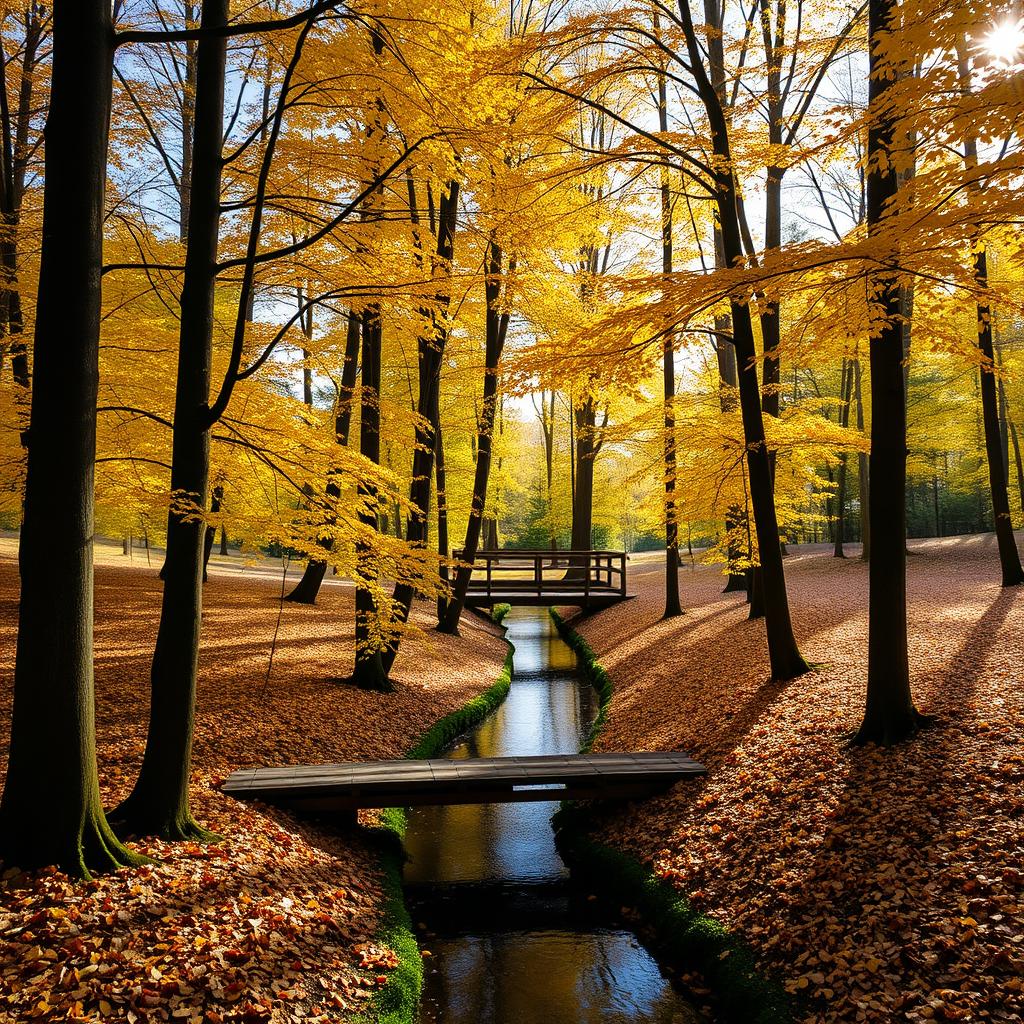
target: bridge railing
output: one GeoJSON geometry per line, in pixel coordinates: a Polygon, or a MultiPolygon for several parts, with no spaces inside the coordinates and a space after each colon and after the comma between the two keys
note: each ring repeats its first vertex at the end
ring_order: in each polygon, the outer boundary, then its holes
{"type": "MultiPolygon", "coordinates": [[[[473,563],[474,571],[469,584],[469,593],[475,596],[530,594],[541,598],[546,594],[582,594],[585,598],[592,594],[626,596],[626,554],[622,551],[590,550],[501,550],[479,550],[473,563]]],[[[462,551],[454,551],[453,558],[461,559],[462,551]]]]}

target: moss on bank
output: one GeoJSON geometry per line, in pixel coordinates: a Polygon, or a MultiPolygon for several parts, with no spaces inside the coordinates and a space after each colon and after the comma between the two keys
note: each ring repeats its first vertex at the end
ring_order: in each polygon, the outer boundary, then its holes
{"type": "MultiPolygon", "coordinates": [[[[387,808],[380,813],[378,823],[363,830],[379,845],[383,871],[382,923],[378,935],[379,941],[393,950],[398,959],[398,966],[390,972],[386,984],[375,993],[369,1009],[357,1019],[364,1024],[415,1024],[423,985],[423,963],[412,922],[405,903],[402,882],[403,849],[402,842],[407,826],[407,817],[405,808],[387,808]]],[[[439,756],[458,738],[496,710],[508,694],[512,679],[514,650],[510,644],[502,670],[497,680],[488,689],[465,705],[436,722],[405,755],[412,760],[439,756]]]]}
{"type": "MultiPolygon", "coordinates": [[[[558,850],[575,877],[589,884],[612,904],[634,907],[645,925],[652,929],[659,954],[673,964],[699,969],[714,994],[717,1009],[723,1018],[743,1024],[790,1024],[795,1018],[793,1002],[778,982],[759,973],[753,953],[745,943],[730,935],[720,923],[695,909],[682,891],[656,876],[633,856],[594,840],[590,834],[591,817],[586,805],[565,803],[552,820],[558,850]]],[[[561,636],[578,656],[581,670],[599,695],[600,710],[583,750],[589,751],[607,718],[613,692],[611,680],[591,647],[553,608],[549,612],[561,636]]]]}

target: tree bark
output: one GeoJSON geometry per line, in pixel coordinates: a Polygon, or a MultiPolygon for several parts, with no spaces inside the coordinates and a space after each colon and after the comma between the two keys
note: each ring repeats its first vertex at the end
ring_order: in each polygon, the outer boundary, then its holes
{"type": "Polygon", "coordinates": [[[21,588],[8,771],[0,808],[0,857],[5,865],[33,869],[52,864],[74,876],[140,863],[142,859],[120,844],[109,827],[101,804],[95,750],[93,651],[93,509],[104,196],[111,101],[114,35],[109,0],[80,0],[56,5],[53,14],[52,73],[46,129],[44,215],[35,340],[35,372],[28,446],[24,518],[19,555],[21,588]]]}
{"type": "MultiPolygon", "coordinates": [[[[872,407],[870,475],[870,528],[873,547],[869,571],[869,616],[868,675],[865,716],[853,742],[890,745],[906,738],[918,729],[922,720],[914,705],[910,685],[907,634],[906,593],[906,421],[903,336],[900,321],[902,298],[899,286],[890,278],[882,278],[875,285],[886,324],[870,338],[870,380],[872,407]]],[[[896,119],[885,110],[886,94],[893,80],[879,55],[880,39],[895,26],[895,0],[869,0],[869,115],[873,115],[868,135],[866,199],[868,235],[877,234],[888,205],[898,192],[899,182],[891,164],[896,119]]]]}
{"type": "MultiPolygon", "coordinates": [[[[443,356],[447,339],[446,315],[450,304],[450,281],[460,188],[459,182],[452,180],[441,197],[438,211],[436,244],[432,273],[444,285],[435,297],[436,307],[423,311],[429,318],[430,330],[422,333],[418,340],[418,384],[417,415],[410,487],[410,512],[407,525],[407,541],[414,546],[425,547],[427,543],[431,480],[434,473],[434,457],[437,425],[434,418],[439,407],[438,393],[443,356]]],[[[400,624],[407,621],[415,594],[414,586],[403,583],[396,586],[393,593],[393,601],[400,624]]],[[[398,650],[398,637],[385,654],[384,665],[390,671],[398,650]]]]}
{"type": "MultiPolygon", "coordinates": [[[[844,539],[847,471],[847,452],[843,450],[840,454],[840,462],[837,492],[837,506],[836,527],[833,556],[837,558],[845,558],[844,539]]],[[[850,406],[852,396],[854,369],[853,362],[844,357],[842,367],[840,424],[844,429],[848,429],[850,406]]]]}
{"type": "MultiPolygon", "coordinates": [[[[210,525],[205,528],[202,576],[203,583],[207,582],[208,576],[208,564],[216,536],[217,531],[215,526],[210,525]]],[[[220,512],[224,491],[222,486],[218,484],[213,488],[210,505],[210,512],[215,514],[220,512]]]]}
{"type": "MultiPolygon", "coordinates": [[[[1016,545],[1011,518],[999,418],[990,308],[987,303],[977,303],[978,347],[985,361],[981,367],[981,389],[982,413],[994,526],[998,547],[1003,587],[1016,586],[1024,582],[1024,573],[1016,545]]],[[[979,288],[983,290],[988,286],[987,254],[981,243],[977,243],[974,252],[974,277],[979,288]]]]}
{"type": "Polygon", "coordinates": [[[503,275],[503,252],[492,240],[488,248],[488,261],[485,287],[486,311],[485,371],[482,408],[478,422],[476,464],[470,513],[459,567],[456,571],[452,593],[439,631],[458,636],[458,628],[478,547],[489,477],[499,378],[498,370],[509,322],[509,313],[499,311],[503,275]]]}
{"type": "Polygon", "coordinates": [[[203,564],[206,526],[190,512],[206,508],[209,471],[209,412],[214,303],[219,226],[226,41],[215,31],[228,23],[228,0],[206,0],[202,6],[201,27],[212,30],[197,43],[194,147],[187,244],[182,295],[172,449],[171,493],[186,496],[192,508],[172,507],[168,517],[165,578],[159,627],[152,665],[149,729],[142,768],[131,794],[112,815],[124,834],[154,834],[170,839],[209,839],[212,835],[195,822],[188,803],[198,656],[201,629],[203,564]]]}
{"type": "MultiPolygon", "coordinates": [[[[372,547],[362,542],[355,547],[359,569],[355,596],[356,618],[355,630],[356,640],[355,663],[351,681],[361,688],[387,692],[393,689],[383,659],[383,652],[372,636],[374,621],[378,618],[379,610],[373,593],[365,583],[374,573],[372,547]]],[[[382,325],[379,308],[374,303],[363,312],[362,321],[360,453],[375,465],[380,463],[380,410],[379,403],[381,372],[382,325]]],[[[368,505],[359,512],[361,524],[375,530],[379,527],[375,510],[376,488],[360,483],[358,493],[368,505]]]]}
{"type": "MultiPolygon", "coordinates": [[[[870,489],[869,458],[867,453],[860,451],[858,455],[858,479],[860,512],[859,516],[862,547],[861,560],[869,563],[871,553],[870,512],[870,489]]],[[[865,425],[862,392],[862,367],[859,357],[854,355],[854,389],[856,409],[856,423],[858,432],[863,435],[865,431],[865,425]]]]}
{"type": "MultiPolygon", "coordinates": [[[[665,329],[662,340],[663,396],[663,462],[665,505],[665,602],[664,619],[682,615],[679,593],[679,535],[675,494],[677,469],[675,418],[675,373],[674,330],[665,329]]],[[[673,272],[673,227],[672,200],[668,169],[664,164],[660,171],[660,189],[662,252],[662,272],[667,276],[663,288],[668,289],[668,276],[673,272]]],[[[658,102],[659,128],[662,133],[668,133],[667,82],[666,73],[658,73],[658,102]]],[[[657,35],[659,28],[659,18],[654,13],[654,30],[657,35]]]]}
{"type": "MultiPolygon", "coordinates": [[[[980,383],[983,424],[994,526],[998,547],[1003,588],[1024,583],[1024,573],[1014,537],[1007,486],[1008,469],[1007,448],[1004,442],[1005,406],[997,392],[996,376],[998,369],[995,358],[991,310],[987,301],[978,301],[976,310],[978,347],[983,357],[980,383]]],[[[973,276],[980,294],[985,295],[988,288],[988,266],[986,249],[982,240],[973,239],[973,276]]],[[[958,67],[962,92],[970,94],[970,67],[966,47],[961,44],[958,48],[958,67]]],[[[978,160],[977,139],[969,133],[964,141],[966,165],[968,169],[976,167],[978,160]]],[[[975,185],[971,190],[977,193],[979,186],[975,185]]]]}
{"type": "MultiPolygon", "coordinates": [[[[791,623],[774,498],[770,454],[766,444],[757,371],[757,356],[749,304],[732,299],[730,306],[739,377],[740,407],[746,445],[749,485],[759,552],[764,599],[767,639],[772,680],[788,681],[807,671],[808,667],[797,646],[791,623]]],[[[714,175],[715,197],[720,219],[723,250],[727,266],[739,265],[743,257],[738,212],[736,183],[733,172],[728,127],[719,98],[706,73],[703,55],[687,4],[680,4],[680,14],[695,85],[709,119],[712,147],[717,160],[714,175]]]]}

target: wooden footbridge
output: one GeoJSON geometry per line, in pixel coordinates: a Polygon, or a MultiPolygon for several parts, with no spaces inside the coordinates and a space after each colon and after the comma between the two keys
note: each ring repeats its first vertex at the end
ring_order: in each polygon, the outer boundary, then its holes
{"type": "Polygon", "coordinates": [[[231,774],[222,787],[224,792],[237,798],[253,799],[310,813],[352,815],[359,809],[395,806],[438,805],[578,799],[632,799],[663,791],[678,781],[705,774],[705,768],[681,752],[605,753],[581,755],[549,755],[466,759],[397,760],[238,770],[231,774]]]}
{"type": "MultiPolygon", "coordinates": [[[[625,552],[596,550],[577,551],[509,550],[479,551],[474,560],[474,571],[468,587],[466,605],[470,607],[492,606],[498,604],[545,606],[574,606],[586,609],[605,607],[627,598],[626,583],[625,552]]],[[[457,551],[453,555],[457,560],[462,553],[457,551]]]]}

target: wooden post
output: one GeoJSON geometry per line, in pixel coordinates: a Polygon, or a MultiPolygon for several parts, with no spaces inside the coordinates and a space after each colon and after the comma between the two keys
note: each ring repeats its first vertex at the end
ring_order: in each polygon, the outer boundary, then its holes
{"type": "Polygon", "coordinates": [[[543,587],[542,557],[535,555],[534,554],[534,571],[538,597],[542,597],[543,587]]]}

